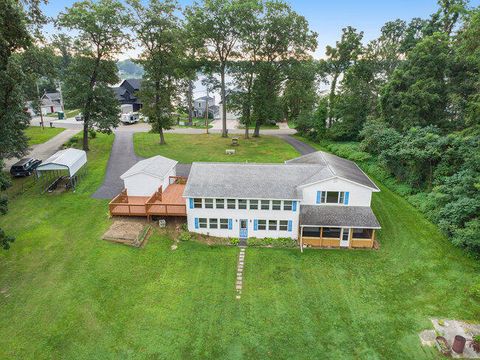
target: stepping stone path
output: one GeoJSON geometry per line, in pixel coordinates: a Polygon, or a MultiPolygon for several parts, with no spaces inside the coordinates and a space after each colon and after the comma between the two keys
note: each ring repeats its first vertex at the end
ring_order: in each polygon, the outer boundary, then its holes
{"type": "Polygon", "coordinates": [[[238,301],[241,297],[241,295],[243,280],[244,263],[245,259],[245,247],[241,247],[240,250],[238,260],[237,270],[236,281],[236,298],[238,301]]]}

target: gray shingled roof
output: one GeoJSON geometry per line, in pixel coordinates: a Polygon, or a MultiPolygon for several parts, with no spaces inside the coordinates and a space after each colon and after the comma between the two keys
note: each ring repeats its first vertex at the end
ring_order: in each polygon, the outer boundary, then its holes
{"type": "Polygon", "coordinates": [[[178,162],[174,160],[158,155],[138,162],[129,169],[123,174],[120,177],[122,180],[128,177],[136,174],[141,173],[153,176],[158,178],[163,179],[173,167],[177,165],[178,162]]]}
{"type": "Polygon", "coordinates": [[[348,227],[371,228],[379,229],[381,227],[373,212],[370,207],[348,206],[343,206],[325,205],[321,206],[317,205],[302,205],[300,215],[300,225],[324,226],[335,227],[348,227]]]}
{"type": "Polygon", "coordinates": [[[281,164],[224,163],[201,163],[193,163],[184,193],[184,197],[221,197],[265,199],[290,199],[294,200],[301,199],[301,195],[297,194],[297,186],[313,176],[320,170],[315,166],[301,164],[288,166],[281,164]]]}
{"type": "MultiPolygon", "coordinates": [[[[321,151],[317,151],[291,160],[286,161],[286,164],[307,164],[316,165],[327,168],[331,175],[330,177],[337,176],[371,188],[375,191],[379,191],[378,187],[374,184],[362,170],[352,161],[321,151]]],[[[325,174],[322,176],[314,176],[308,183],[312,183],[325,179],[325,174]]]]}

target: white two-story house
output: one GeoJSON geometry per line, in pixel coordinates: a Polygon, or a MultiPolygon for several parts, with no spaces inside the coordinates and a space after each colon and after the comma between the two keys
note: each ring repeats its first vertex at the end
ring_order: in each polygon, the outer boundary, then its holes
{"type": "Polygon", "coordinates": [[[374,247],[375,230],[381,228],[370,207],[373,192],[380,191],[377,187],[354,162],[320,151],[288,161],[284,164],[214,163],[193,163],[184,193],[189,231],[215,236],[244,238],[287,237],[298,239],[300,247],[374,247]]]}

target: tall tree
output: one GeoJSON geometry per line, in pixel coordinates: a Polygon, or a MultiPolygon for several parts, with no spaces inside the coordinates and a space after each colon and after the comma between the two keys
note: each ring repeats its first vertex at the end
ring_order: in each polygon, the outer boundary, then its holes
{"type": "Polygon", "coordinates": [[[175,0],[150,0],[148,6],[144,6],[139,0],[130,0],[129,3],[132,7],[135,20],[133,24],[136,34],[144,49],[138,61],[143,65],[145,72],[139,96],[144,104],[142,111],[148,118],[154,132],[158,132],[160,136],[160,144],[165,144],[163,131],[169,129],[173,123],[172,113],[174,108],[173,101],[177,93],[177,83],[182,76],[183,46],[181,39],[180,23],[174,12],[179,9],[175,0]]]}
{"type": "Polygon", "coordinates": [[[83,135],[83,149],[88,152],[88,131],[95,126],[102,131],[108,132],[119,123],[118,112],[110,98],[115,97],[109,87],[119,81],[114,60],[116,56],[127,47],[128,37],[124,29],[130,20],[123,5],[117,0],[84,0],[75,3],[58,17],[58,25],[63,28],[74,30],[78,33],[75,39],[75,59],[69,68],[67,86],[70,102],[82,111],[84,120],[83,135]]]}
{"type": "Polygon", "coordinates": [[[254,82],[253,109],[253,117],[255,121],[254,136],[259,136],[261,124],[267,120],[278,120],[282,115],[282,109],[279,96],[282,85],[286,78],[286,70],[292,61],[300,61],[309,59],[311,54],[317,47],[316,33],[311,31],[307,20],[298,14],[287,4],[281,1],[266,1],[264,11],[260,19],[260,46],[258,52],[258,71],[254,82]]]}
{"type": "MultiPolygon", "coordinates": [[[[28,126],[29,118],[24,111],[24,104],[27,99],[26,94],[30,73],[30,68],[25,66],[25,62],[22,56],[34,46],[34,35],[39,24],[45,21],[39,6],[41,2],[34,0],[21,2],[16,0],[5,0],[0,2],[0,191],[6,190],[11,184],[7,174],[2,171],[4,166],[4,159],[24,155],[28,145],[24,130],[28,126]]],[[[7,250],[15,239],[11,236],[7,235],[0,227],[0,246],[7,250]]],[[[0,198],[0,214],[5,214],[7,210],[8,199],[2,194],[0,198]]]]}
{"type": "Polygon", "coordinates": [[[335,47],[327,46],[326,51],[327,58],[326,62],[326,66],[331,79],[330,83],[328,124],[330,128],[334,121],[334,116],[335,100],[337,85],[340,76],[346,72],[354,63],[358,58],[362,51],[362,46],[361,41],[363,37],[363,32],[358,33],[356,29],[350,26],[346,28],[342,29],[342,35],[340,41],[337,41],[335,47]]]}
{"type": "Polygon", "coordinates": [[[235,57],[241,38],[242,30],[242,26],[253,21],[254,12],[260,5],[258,0],[205,0],[200,3],[196,3],[186,9],[185,14],[188,23],[192,30],[198,34],[202,34],[206,46],[208,59],[216,63],[220,79],[220,89],[221,101],[224,105],[222,108],[222,136],[227,138],[226,115],[226,77],[228,61],[235,57]]]}

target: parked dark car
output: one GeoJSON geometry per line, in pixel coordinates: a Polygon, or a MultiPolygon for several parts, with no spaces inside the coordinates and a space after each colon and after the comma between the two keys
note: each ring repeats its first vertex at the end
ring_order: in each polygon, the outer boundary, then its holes
{"type": "Polygon", "coordinates": [[[42,162],[42,161],[37,159],[31,158],[23,158],[12,166],[10,170],[11,175],[15,177],[17,177],[30,176],[33,172],[42,162]]]}
{"type": "Polygon", "coordinates": [[[82,121],[84,120],[83,115],[81,112],[80,114],[76,115],[75,118],[76,121],[82,121]]]}

